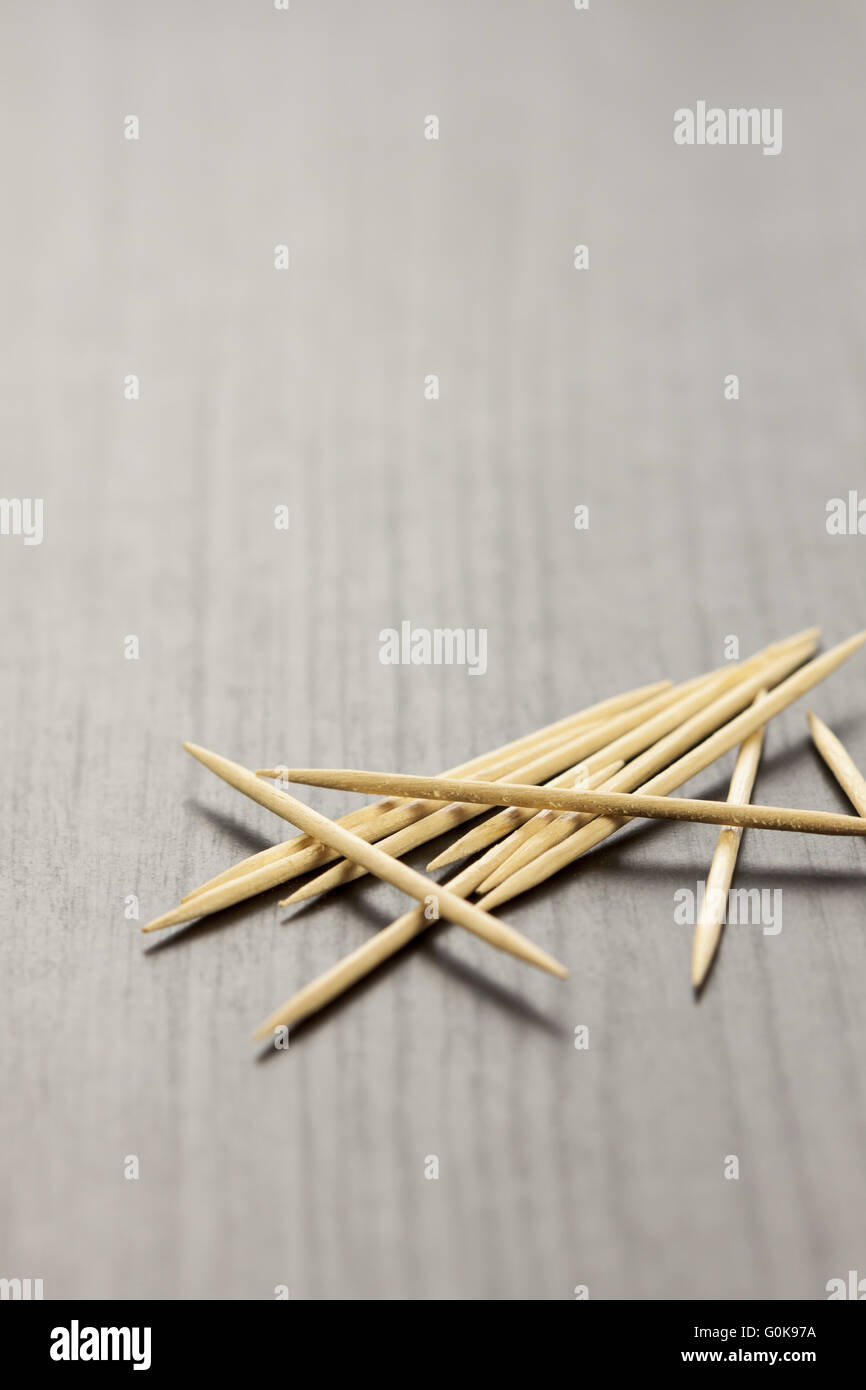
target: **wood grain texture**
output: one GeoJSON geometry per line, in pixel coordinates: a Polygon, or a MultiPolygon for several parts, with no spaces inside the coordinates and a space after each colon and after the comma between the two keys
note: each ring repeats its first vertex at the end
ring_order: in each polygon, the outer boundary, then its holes
{"type": "MultiPolygon", "coordinates": [[[[263,899],[149,947],[123,911],[135,893],[142,922],[232,861],[285,837],[278,820],[204,777],[180,747],[186,737],[249,764],[382,766],[434,773],[637,682],[686,678],[721,663],[729,633],[748,651],[816,621],[828,646],[864,625],[866,537],[826,534],[826,500],[865,487],[864,442],[861,124],[864,12],[852,2],[722,6],[708,28],[691,5],[456,4],[294,5],[288,14],[238,3],[131,6],[92,0],[72,7],[3,6],[0,64],[4,182],[3,495],[45,498],[43,545],[0,536],[3,903],[0,961],[3,1075],[0,1275],[44,1278],[46,1297],[270,1298],[280,1283],[296,1298],[567,1299],[584,1283],[594,1298],[824,1296],[825,1283],[866,1259],[864,846],[854,841],[747,836],[737,884],[783,891],[783,930],[728,927],[710,985],[696,1006],[688,982],[691,926],[674,923],[674,893],[703,879],[716,837],[710,826],[636,826],[513,906],[508,921],[571,967],[563,986],[445,927],[297,1033],[286,1053],[251,1055],[248,1032],[271,1008],[405,908],[399,893],[366,880],[291,916],[263,899]],[[784,151],[674,147],[673,109],[696,99],[784,107],[784,151]],[[379,632],[401,623],[488,628],[488,673],[380,664],[379,632]],[[590,271],[571,268],[575,243],[590,245],[590,271]],[[273,270],[273,245],[286,242],[291,270],[273,270]],[[141,116],[139,143],[121,135],[127,113],[141,116]],[[440,142],[423,140],[424,116],[440,116],[440,142]],[[127,374],[141,375],[141,400],[123,400],[127,374]],[[740,400],[723,399],[723,377],[739,374],[740,400]],[[274,530],[274,506],[291,507],[290,531],[274,530]],[[424,401],[423,379],[440,375],[441,399],[424,401]],[[740,1181],[723,1180],[727,1154],[740,1156],[740,1181]],[[139,636],[140,660],[123,659],[126,635],[139,636]],[[576,505],[590,506],[590,529],[574,530],[576,505]],[[122,1176],[128,1154],[140,1157],[139,1181],[122,1176]]],[[[795,708],[769,726],[756,800],[847,811],[795,708]]],[[[864,767],[863,667],[854,659],[809,700],[864,767]]],[[[722,795],[733,753],[690,783],[685,795],[722,795]]],[[[350,808],[340,793],[309,794],[331,816],[350,808]]]]}

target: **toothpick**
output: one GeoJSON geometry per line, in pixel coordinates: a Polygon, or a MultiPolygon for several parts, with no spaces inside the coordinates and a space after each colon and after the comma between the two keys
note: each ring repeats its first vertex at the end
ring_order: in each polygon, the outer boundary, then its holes
{"type": "MultiPolygon", "coordinates": [[[[720,833],[706,881],[703,901],[693,937],[691,975],[693,988],[700,991],[714,958],[723,929],[729,893],[743,832],[742,825],[728,825],[720,833]]],[[[766,725],[761,726],[744,741],[740,748],[729,788],[728,804],[746,805],[749,801],[760,761],[766,725]]],[[[766,695],[762,690],[755,699],[758,707],[766,695]]]]}
{"type": "Polygon", "coordinates": [[[312,769],[288,769],[287,778],[292,783],[365,793],[386,793],[442,801],[465,801],[486,806],[514,806],[605,815],[683,821],[815,834],[866,836],[866,818],[812,810],[661,796],[529,786],[514,783],[435,778],[350,769],[312,769]]]}
{"type": "MultiPolygon", "coordinates": [[[[280,901],[280,906],[289,906],[326,892],[361,876],[359,867],[344,861],[280,901]]],[[[413,831],[409,830],[386,838],[379,843],[379,848],[394,857],[400,857],[416,846],[408,840],[413,831]]],[[[577,767],[569,776],[579,776],[584,779],[587,788],[599,785],[605,776],[610,776],[623,764],[619,763],[610,764],[595,773],[590,773],[587,761],[577,767]]],[[[444,815],[450,811],[463,822],[471,815],[481,813],[486,807],[477,803],[468,804],[459,801],[449,806],[447,802],[441,802],[444,815]]],[[[418,827],[414,827],[414,833],[418,835],[418,827]]]]}
{"type": "MultiPolygon", "coordinates": [[[[646,749],[600,790],[607,792],[631,792],[639,788],[646,778],[665,769],[680,755],[727,722],[747,705],[761,687],[775,685],[814,652],[814,641],[808,640],[801,645],[779,644],[778,656],[769,660],[750,660],[740,671],[737,684],[730,692],[719,695],[701,711],[646,749]]],[[[592,816],[566,813],[539,823],[538,835],[526,839],[509,857],[504,859],[478,890],[487,895],[545,854],[569,840],[592,816]]]]}
{"type": "MultiPolygon", "coordinates": [[[[335,860],[345,863],[335,851],[317,843],[307,835],[261,852],[245,860],[181,899],[182,903],[190,902],[224,883],[245,881],[252,888],[251,874],[269,866],[278,865],[283,876],[276,881],[286,881],[335,860]],[[299,839],[304,842],[292,849],[299,839]]],[[[409,801],[398,798],[389,798],[341,817],[337,822],[373,843],[432,816],[436,808],[422,800],[409,801]]],[[[521,766],[525,753],[518,752],[495,760],[485,756],[485,771],[488,776],[498,776],[516,772],[521,766]]],[[[542,738],[532,748],[533,754],[558,746],[559,739],[542,738]]],[[[580,732],[593,730],[595,723],[580,724],[580,732]]],[[[436,830],[427,838],[432,838],[442,830],[436,830]]]]}
{"type": "MultiPolygon", "coordinates": [[[[713,733],[703,742],[637,789],[642,794],[664,796],[701,771],[833,672],[866,641],[866,632],[861,632],[812,661],[789,677],[769,693],[760,706],[745,710],[713,733]]],[[[625,824],[622,818],[602,817],[580,829],[561,844],[546,852],[482,899],[481,905],[486,908],[503,902],[541,882],[566,864],[572,862],[625,824]]],[[[622,777],[629,770],[627,766],[617,777],[622,777]]]]}
{"type": "MultiPolygon", "coordinates": [[[[585,731],[592,725],[639,704],[670,688],[672,682],[664,680],[627,691],[606,699],[446,771],[444,776],[470,776],[478,772],[493,770],[493,764],[503,762],[515,755],[555,743],[569,732],[585,731]]],[[[311,863],[308,856],[298,874],[338,857],[325,847],[315,845],[309,836],[301,835],[247,857],[184,896],[182,902],[209,891],[230,879],[238,878],[286,859],[293,854],[312,849],[318,857],[311,863]]],[[[354,829],[390,815],[379,836],[370,838],[382,838],[410,824],[415,816],[432,814],[428,807],[407,808],[405,817],[389,814],[400,810],[399,803],[389,800],[360,808],[337,820],[338,824],[354,829]]],[[[259,776],[278,776],[280,768],[259,770],[259,776]]],[[[511,766],[516,767],[522,759],[515,759],[511,766]]]]}
{"type": "Polygon", "coordinates": [[[839,739],[819,717],[808,711],[808,720],[813,740],[817,749],[844,791],[861,816],[866,817],[866,780],[839,739]]]}
{"type": "MultiPolygon", "coordinates": [[[[748,704],[758,686],[758,673],[769,673],[769,684],[781,678],[814,651],[816,639],[808,633],[774,644],[764,652],[760,652],[741,665],[726,667],[676,690],[661,712],[618,740],[605,746],[599,757],[623,758],[626,768],[618,781],[603,790],[632,791],[648,771],[664,766],[664,758],[669,753],[668,760],[688,747],[692,732],[697,729],[692,742],[748,704]],[[645,760],[653,758],[653,750],[659,750],[663,760],[649,767],[647,762],[631,761],[643,751],[645,760]],[[736,687],[740,693],[733,703],[719,704],[723,693],[736,687]],[[715,723],[698,722],[700,712],[715,710],[715,723]],[[635,771],[636,779],[630,778],[629,767],[635,771]]],[[[485,888],[497,883],[542,853],[544,849],[565,839],[574,829],[574,822],[561,817],[554,820],[546,816],[537,823],[539,838],[525,837],[513,865],[506,855],[485,888]]],[[[506,813],[499,813],[449,846],[427,865],[428,871],[447,865],[492,843],[511,827],[506,813]]]]}
{"type": "MultiPolygon", "coordinates": [[[[428,924],[419,908],[405,914],[296,993],[260,1025],[254,1035],[258,1039],[266,1038],[276,1027],[290,1026],[307,1017],[343,993],[421,933],[428,924]]],[[[465,868],[446,884],[450,891],[466,895],[474,891],[491,870],[503,846],[495,843],[479,860],[465,868]]],[[[519,836],[531,828],[531,820],[513,833],[519,836]]],[[[600,768],[598,775],[600,781],[609,777],[610,769],[600,768]]],[[[817,639],[819,629],[804,635],[809,640],[817,639]]],[[[785,644],[774,644],[774,650],[785,644]]]]}
{"type": "MultiPolygon", "coordinates": [[[[268,863],[242,876],[230,877],[210,890],[199,892],[183,900],[179,906],[166,916],[165,925],[176,924],[206,915],[245,900],[321,865],[325,858],[339,861],[331,872],[337,884],[365,875],[367,869],[344,858],[327,846],[314,844],[289,857],[268,863]]],[[[429,802],[400,802],[396,811],[356,827],[354,833],[363,840],[380,840],[380,847],[396,857],[464,822],[471,817],[483,814],[483,809],[473,805],[440,803],[439,811],[429,802]],[[424,817],[418,808],[434,812],[424,817]],[[401,829],[389,834],[395,823],[401,829]]],[[[570,742],[557,746],[556,752],[544,752],[530,764],[525,764],[510,774],[516,776],[543,775],[551,766],[560,767],[604,739],[605,733],[596,734],[594,725],[570,742]]],[[[305,896],[311,896],[318,891],[321,877],[299,891],[305,896]]],[[[628,718],[626,712],[618,718],[628,718]]]]}
{"type": "MultiPolygon", "coordinates": [[[[278,792],[241,765],[192,743],[185,743],[185,748],[203,764],[234,787],[322,842],[354,858],[379,877],[399,888],[426,906],[427,910],[456,922],[496,947],[561,978],[567,978],[567,970],[559,962],[518,933],[406,865],[392,859],[381,851],[286,793],[278,792]]],[[[159,918],[142,928],[146,933],[168,924],[159,918]]]]}
{"type": "MultiPolygon", "coordinates": [[[[432,925],[421,907],[416,907],[376,934],[297,992],[274,1012],[255,1030],[253,1037],[258,1040],[264,1039],[278,1027],[291,1026],[320,1009],[350,988],[432,925]]],[[[444,885],[452,893],[462,898],[468,898],[489,868],[489,858],[499,847],[495,845],[490,852],[475,863],[467,867],[444,885]]]]}
{"type": "MultiPolygon", "coordinates": [[[[537,783],[574,765],[582,765],[584,760],[590,771],[597,765],[589,755],[596,753],[600,746],[606,747],[612,734],[623,728],[642,723],[646,714],[670,701],[673,693],[666,691],[652,699],[623,713],[603,724],[598,724],[570,741],[556,746],[554,750],[543,752],[509,774],[509,780],[521,783],[537,783]]],[[[380,847],[397,858],[483,813],[486,808],[464,801],[450,804],[443,802],[432,816],[380,842],[380,847]]],[[[292,894],[286,902],[299,902],[363,876],[364,869],[344,861],[316,877],[292,894]]],[[[606,755],[601,761],[606,762],[610,760],[606,755]]]]}

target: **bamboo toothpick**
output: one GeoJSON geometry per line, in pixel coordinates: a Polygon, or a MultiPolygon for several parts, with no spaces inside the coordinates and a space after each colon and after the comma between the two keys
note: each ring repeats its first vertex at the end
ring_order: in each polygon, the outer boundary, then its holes
{"type": "MultiPolygon", "coordinates": [[[[253,1035],[256,1040],[263,1039],[276,1028],[296,1024],[339,996],[422,933],[431,925],[422,908],[417,907],[405,913],[297,992],[258,1026],[253,1035]]],[[[489,868],[491,859],[500,846],[496,845],[475,863],[468,866],[444,885],[452,893],[462,898],[469,897],[489,868]]]]}
{"type": "MultiPolygon", "coordinates": [[[[577,737],[541,753],[532,752],[531,760],[510,773],[508,780],[528,784],[537,783],[574,765],[590,773],[602,762],[609,762],[616,754],[608,755],[609,739],[622,729],[642,724],[647,714],[670,703],[676,692],[667,691],[605,722],[578,733],[577,737]]],[[[486,808],[476,803],[459,801],[455,803],[441,802],[434,814],[380,841],[380,847],[397,858],[467,821],[481,816],[486,808]]],[[[366,870],[343,860],[297,890],[285,901],[293,903],[306,900],[363,876],[366,870]]]]}
{"type": "MultiPolygon", "coordinates": [[[[256,895],[335,859],[339,861],[329,873],[314,880],[299,891],[302,897],[314,896],[324,879],[330,887],[363,876],[367,870],[324,845],[313,843],[288,857],[269,861],[243,876],[231,875],[211,889],[188,896],[170,915],[175,924],[212,913],[256,895]]],[[[353,833],[365,841],[379,840],[382,849],[397,857],[463,823],[469,818],[483,814],[483,808],[476,805],[440,803],[437,811],[434,803],[398,801],[396,810],[357,826],[353,833]]],[[[511,772],[512,776],[541,778],[553,768],[561,768],[605,740],[606,732],[596,733],[597,725],[591,725],[575,738],[551,749],[546,741],[541,745],[546,751],[511,772]]],[[[642,710],[655,702],[651,701],[639,706],[634,716],[628,710],[611,722],[616,725],[629,718],[640,719],[642,710]]],[[[664,700],[667,692],[654,698],[664,700]]]]}
{"type": "MultiPolygon", "coordinates": [[[[808,640],[801,645],[779,644],[779,654],[769,660],[752,659],[741,669],[739,682],[732,691],[718,695],[713,702],[627,764],[624,769],[599,790],[607,792],[669,792],[686,780],[683,776],[672,785],[644,781],[655,773],[660,776],[678,757],[723,726],[743,709],[761,688],[774,686],[803,662],[814,650],[814,641],[808,640]]],[[[577,831],[582,835],[581,844],[592,845],[606,837],[604,831],[587,826],[592,816],[567,813],[554,817],[538,818],[538,834],[528,838],[505,859],[478,889],[486,896],[565,842],[570,846],[577,831]]]]}
{"type": "MultiPolygon", "coordinates": [[[[184,896],[180,906],[195,906],[197,916],[217,909],[209,904],[225,905],[222,899],[211,899],[212,892],[231,887],[231,903],[239,902],[337,860],[335,871],[345,871],[358,877],[367,871],[348,861],[336,851],[306,835],[300,838],[307,843],[287,854],[281,852],[285,846],[278,846],[258,854],[214,879],[210,884],[184,896]]],[[[442,815],[436,815],[436,806],[428,801],[391,798],[345,816],[336,822],[368,842],[383,841],[399,846],[399,853],[404,853],[462,823],[468,817],[458,807],[441,803],[442,815]]],[[[572,747],[582,747],[596,725],[588,722],[582,726],[576,742],[562,744],[556,739],[545,738],[528,749],[533,758],[553,757],[553,762],[567,761],[572,747]]],[[[497,776],[502,772],[518,776],[524,769],[525,751],[511,754],[495,762],[484,759],[490,775],[497,776]]]]}
{"type": "Polygon", "coordinates": [[[626,793],[529,786],[511,783],[435,778],[350,769],[313,769],[288,769],[286,777],[292,783],[365,793],[389,793],[441,801],[466,801],[487,806],[515,806],[605,815],[683,821],[815,834],[866,836],[866,818],[814,810],[768,806],[744,805],[740,803],[626,793]]]}
{"type": "MultiPolygon", "coordinates": [[[[258,1026],[252,1036],[257,1040],[263,1039],[276,1028],[295,1024],[317,1011],[350,988],[432,925],[421,907],[416,907],[391,923],[293,995],[258,1026]]],[[[468,897],[477,885],[478,875],[486,872],[483,859],[463,870],[445,885],[449,891],[461,897],[468,897]]]]}
{"type": "MultiPolygon", "coordinates": [[[[643,795],[667,795],[745,739],[750,734],[832,673],[866,641],[866,632],[861,632],[813,660],[790,676],[769,693],[761,705],[743,711],[638,789],[643,795]]],[[[539,883],[613,833],[626,822],[621,818],[602,817],[580,829],[561,844],[548,851],[484,897],[480,903],[486,908],[501,903],[539,883]]],[[[619,776],[629,771],[627,766],[619,776]]]]}
{"type": "MultiPolygon", "coordinates": [[[[478,772],[492,770],[493,764],[508,759],[511,755],[528,752],[554,743],[579,729],[585,733],[594,724],[642,703],[671,687],[671,680],[663,680],[630,690],[604,700],[510,742],[443,773],[447,776],[470,776],[478,772]]],[[[319,853],[319,863],[328,862],[337,856],[305,835],[299,835],[242,860],[184,896],[182,902],[208,891],[233,878],[238,878],[286,859],[307,849],[319,853]]],[[[390,813],[400,811],[399,803],[389,800],[357,809],[336,821],[348,828],[355,829],[370,822],[379,823],[381,818],[390,815],[382,830],[381,838],[411,823],[413,816],[411,810],[401,822],[390,813]]],[[[261,769],[258,775],[270,777],[281,774],[281,768],[261,769]]],[[[429,807],[414,808],[418,814],[431,815],[429,807]]],[[[315,866],[306,861],[298,875],[315,866]]]]}
{"type": "MultiPolygon", "coordinates": [[[[239,893],[238,901],[276,883],[284,882],[340,858],[334,852],[314,843],[308,836],[299,836],[240,861],[181,899],[182,904],[234,878],[245,879],[245,890],[239,893]],[[285,866],[285,871],[272,875],[270,871],[277,864],[285,866]],[[251,877],[261,871],[263,878],[251,877]]],[[[446,772],[446,776],[473,775],[484,768],[490,760],[521,750],[538,749],[544,741],[567,730],[587,732],[590,726],[647,700],[660,692],[670,689],[671,681],[663,681],[628,691],[600,702],[446,772]]],[[[379,840],[397,833],[425,816],[432,817],[436,812],[397,803],[390,799],[376,805],[360,808],[337,820],[366,839],[379,840]]],[[[740,669],[745,670],[776,653],[819,637],[821,628],[814,627],[776,642],[749,658],[740,669]]],[[[726,679],[732,668],[724,667],[706,676],[695,678],[678,687],[681,695],[714,679],[726,679]]],[[[430,827],[436,831],[425,838],[432,839],[458,822],[438,817],[430,827]]],[[[400,854],[427,840],[410,831],[404,839],[400,854]]],[[[324,890],[324,877],[310,885],[308,896],[324,890]]],[[[513,824],[520,824],[520,811],[503,815],[514,814],[513,824]]],[[[281,769],[262,770],[277,773],[281,769]]]]}
{"type": "MultiPolygon", "coordinates": [[[[764,679],[774,685],[815,651],[815,638],[808,633],[779,643],[747,660],[742,666],[725,667],[698,682],[692,682],[659,715],[603,749],[603,756],[626,759],[626,766],[606,791],[634,791],[643,776],[656,770],[748,704],[764,679]]],[[[455,842],[427,865],[428,871],[448,864],[489,844],[509,828],[506,813],[501,813],[455,842]]],[[[513,868],[538,856],[545,849],[565,839],[575,828],[573,820],[545,817],[537,822],[538,838],[526,837],[513,868]]],[[[496,884],[513,872],[507,860],[500,865],[490,879],[496,884]]]]}
{"type": "MultiPolygon", "coordinates": [[[[524,938],[518,933],[406,865],[392,859],[381,851],[285,793],[278,792],[241,765],[192,743],[184,743],[185,748],[209,769],[240,791],[316,838],[346,854],[354,856],[371,871],[435,911],[473,932],[492,945],[561,978],[567,978],[567,969],[547,953],[524,938]]],[[[163,919],[157,919],[141,929],[147,933],[169,924],[163,919]]]]}
{"type": "MultiPolygon", "coordinates": [[[[254,1036],[261,1039],[279,1026],[290,1026],[302,1020],[339,996],[372,971],[382,962],[391,957],[423,931],[427,925],[422,912],[416,908],[395,921],[296,993],[260,1025],[254,1036]]],[[[446,884],[452,892],[469,895],[489,873],[502,846],[495,843],[480,859],[465,868],[446,884]]],[[[518,836],[531,828],[531,820],[514,832],[518,836]]],[[[814,641],[820,630],[816,629],[803,636],[814,641]]],[[[785,644],[774,644],[774,649],[785,644]]]]}
{"type": "Polygon", "coordinates": [[[839,739],[821,719],[809,711],[807,715],[813,740],[818,751],[861,816],[866,817],[866,780],[839,739]]]}
{"type": "MultiPolygon", "coordinates": [[[[743,831],[742,825],[730,824],[720,832],[705,886],[704,897],[693,938],[691,974],[692,984],[696,991],[701,989],[715,955],[725,919],[729,892],[736,864],[743,831]]],[[[766,725],[762,725],[744,741],[739,750],[728,792],[728,803],[745,806],[749,801],[760,761],[766,725]]],[[[755,701],[756,708],[763,701],[766,693],[760,692],[755,701]]]]}
{"type": "MultiPolygon", "coordinates": [[[[280,901],[280,906],[293,905],[360,877],[362,872],[357,865],[346,862],[337,865],[280,901]]],[[[409,836],[418,837],[419,826],[381,840],[378,846],[383,852],[398,858],[416,846],[409,841],[409,836]]],[[[482,802],[466,803],[459,800],[454,803],[441,802],[442,813],[455,812],[459,820],[465,821],[471,815],[481,814],[486,807],[482,802]]],[[[589,788],[599,785],[606,778],[612,775],[623,764],[619,763],[609,764],[595,773],[589,773],[586,763],[580,765],[580,775],[586,779],[584,784],[589,788]]]]}

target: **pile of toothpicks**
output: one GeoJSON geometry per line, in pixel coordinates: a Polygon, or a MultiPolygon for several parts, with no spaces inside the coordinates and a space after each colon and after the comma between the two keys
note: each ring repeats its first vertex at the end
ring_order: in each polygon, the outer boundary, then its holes
{"type": "Polygon", "coordinates": [[[432,778],[354,770],[267,768],[255,772],[192,743],[184,745],[191,754],[228,783],[303,832],[238,863],[185,896],[178,906],[141,928],[149,932],[197,920],[329,864],[279,905],[301,902],[371,873],[403,890],[417,905],[296,993],[262,1022],[253,1035],[260,1040],[285,1031],[338,996],[442,917],[464,927],[492,945],[560,978],[568,976],[565,966],[490,911],[550,877],[636,818],[683,820],[721,825],[694,937],[691,976],[696,993],[703,987],[719,942],[744,827],[814,834],[866,835],[866,782],[836,736],[815,714],[808,715],[813,742],[858,812],[857,816],[750,804],[767,722],[831,674],[866,641],[866,631],[815,657],[821,629],[813,628],[770,645],[742,663],[731,664],[676,686],[666,680],[616,695],[432,778]],[[314,811],[284,790],[290,782],[385,796],[334,821],[314,811]],[[679,799],[670,794],[733,748],[739,749],[726,801],[679,799]],[[429,870],[472,857],[470,865],[442,885],[401,862],[402,855],[470,821],[479,821],[428,864],[429,870]],[[503,808],[484,821],[478,819],[491,807],[503,808]]]}

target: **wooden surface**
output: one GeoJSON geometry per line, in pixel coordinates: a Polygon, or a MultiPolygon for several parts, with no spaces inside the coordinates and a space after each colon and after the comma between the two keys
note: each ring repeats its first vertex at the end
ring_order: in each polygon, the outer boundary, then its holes
{"type": "MultiPolygon", "coordinates": [[[[857,4],[663,5],[383,4],[112,4],[3,6],[3,495],[45,499],[44,543],[0,536],[3,903],[0,966],[3,1074],[0,1276],[43,1277],[46,1296],[191,1298],[292,1298],[567,1299],[584,1283],[592,1298],[824,1296],[826,1280],[866,1266],[866,895],[860,842],[745,834],[736,885],[782,891],[783,930],[728,926],[710,985],[697,1005],[689,987],[690,926],[674,923],[674,893],[705,878],[717,832],[697,825],[635,826],[501,915],[572,968],[564,985],[445,927],[263,1059],[249,1042],[252,1026],[296,988],[407,908],[404,897],[368,880],[293,915],[275,908],[280,892],[151,945],[123,913],[134,893],[144,922],[235,859],[284,837],[283,824],[205,774],[180,748],[186,737],[246,763],[377,766],[431,774],[640,681],[686,677],[723,662],[725,636],[738,635],[742,653],[817,621],[831,644],[864,625],[866,536],[828,537],[825,502],[865,485],[862,97],[864,14],[857,4]],[[784,152],[675,147],[672,110],[697,101],[784,107],[784,152]],[[488,672],[380,665],[378,632],[407,619],[417,626],[488,628],[488,672]],[[590,245],[590,270],[571,268],[576,243],[590,245]],[[127,374],[141,375],[141,400],[123,400],[127,374]],[[292,268],[274,271],[273,245],[285,242],[292,268]],[[122,139],[128,113],[140,115],[140,141],[122,139]],[[739,374],[740,400],[723,399],[725,374],[739,374]],[[429,373],[441,376],[440,400],[423,399],[429,373]],[[438,144],[422,134],[429,113],[442,122],[438,144]],[[288,533],[272,525],[280,503],[292,509],[288,533]],[[574,530],[576,505],[590,506],[590,529],[574,530]]],[[[769,727],[756,801],[848,811],[846,800],[814,751],[800,704],[769,727]]],[[[862,655],[808,700],[866,768],[862,655]]],[[[684,794],[722,796],[734,761],[730,753],[684,794]]],[[[358,799],[311,790],[309,803],[337,815],[358,799]]]]}

